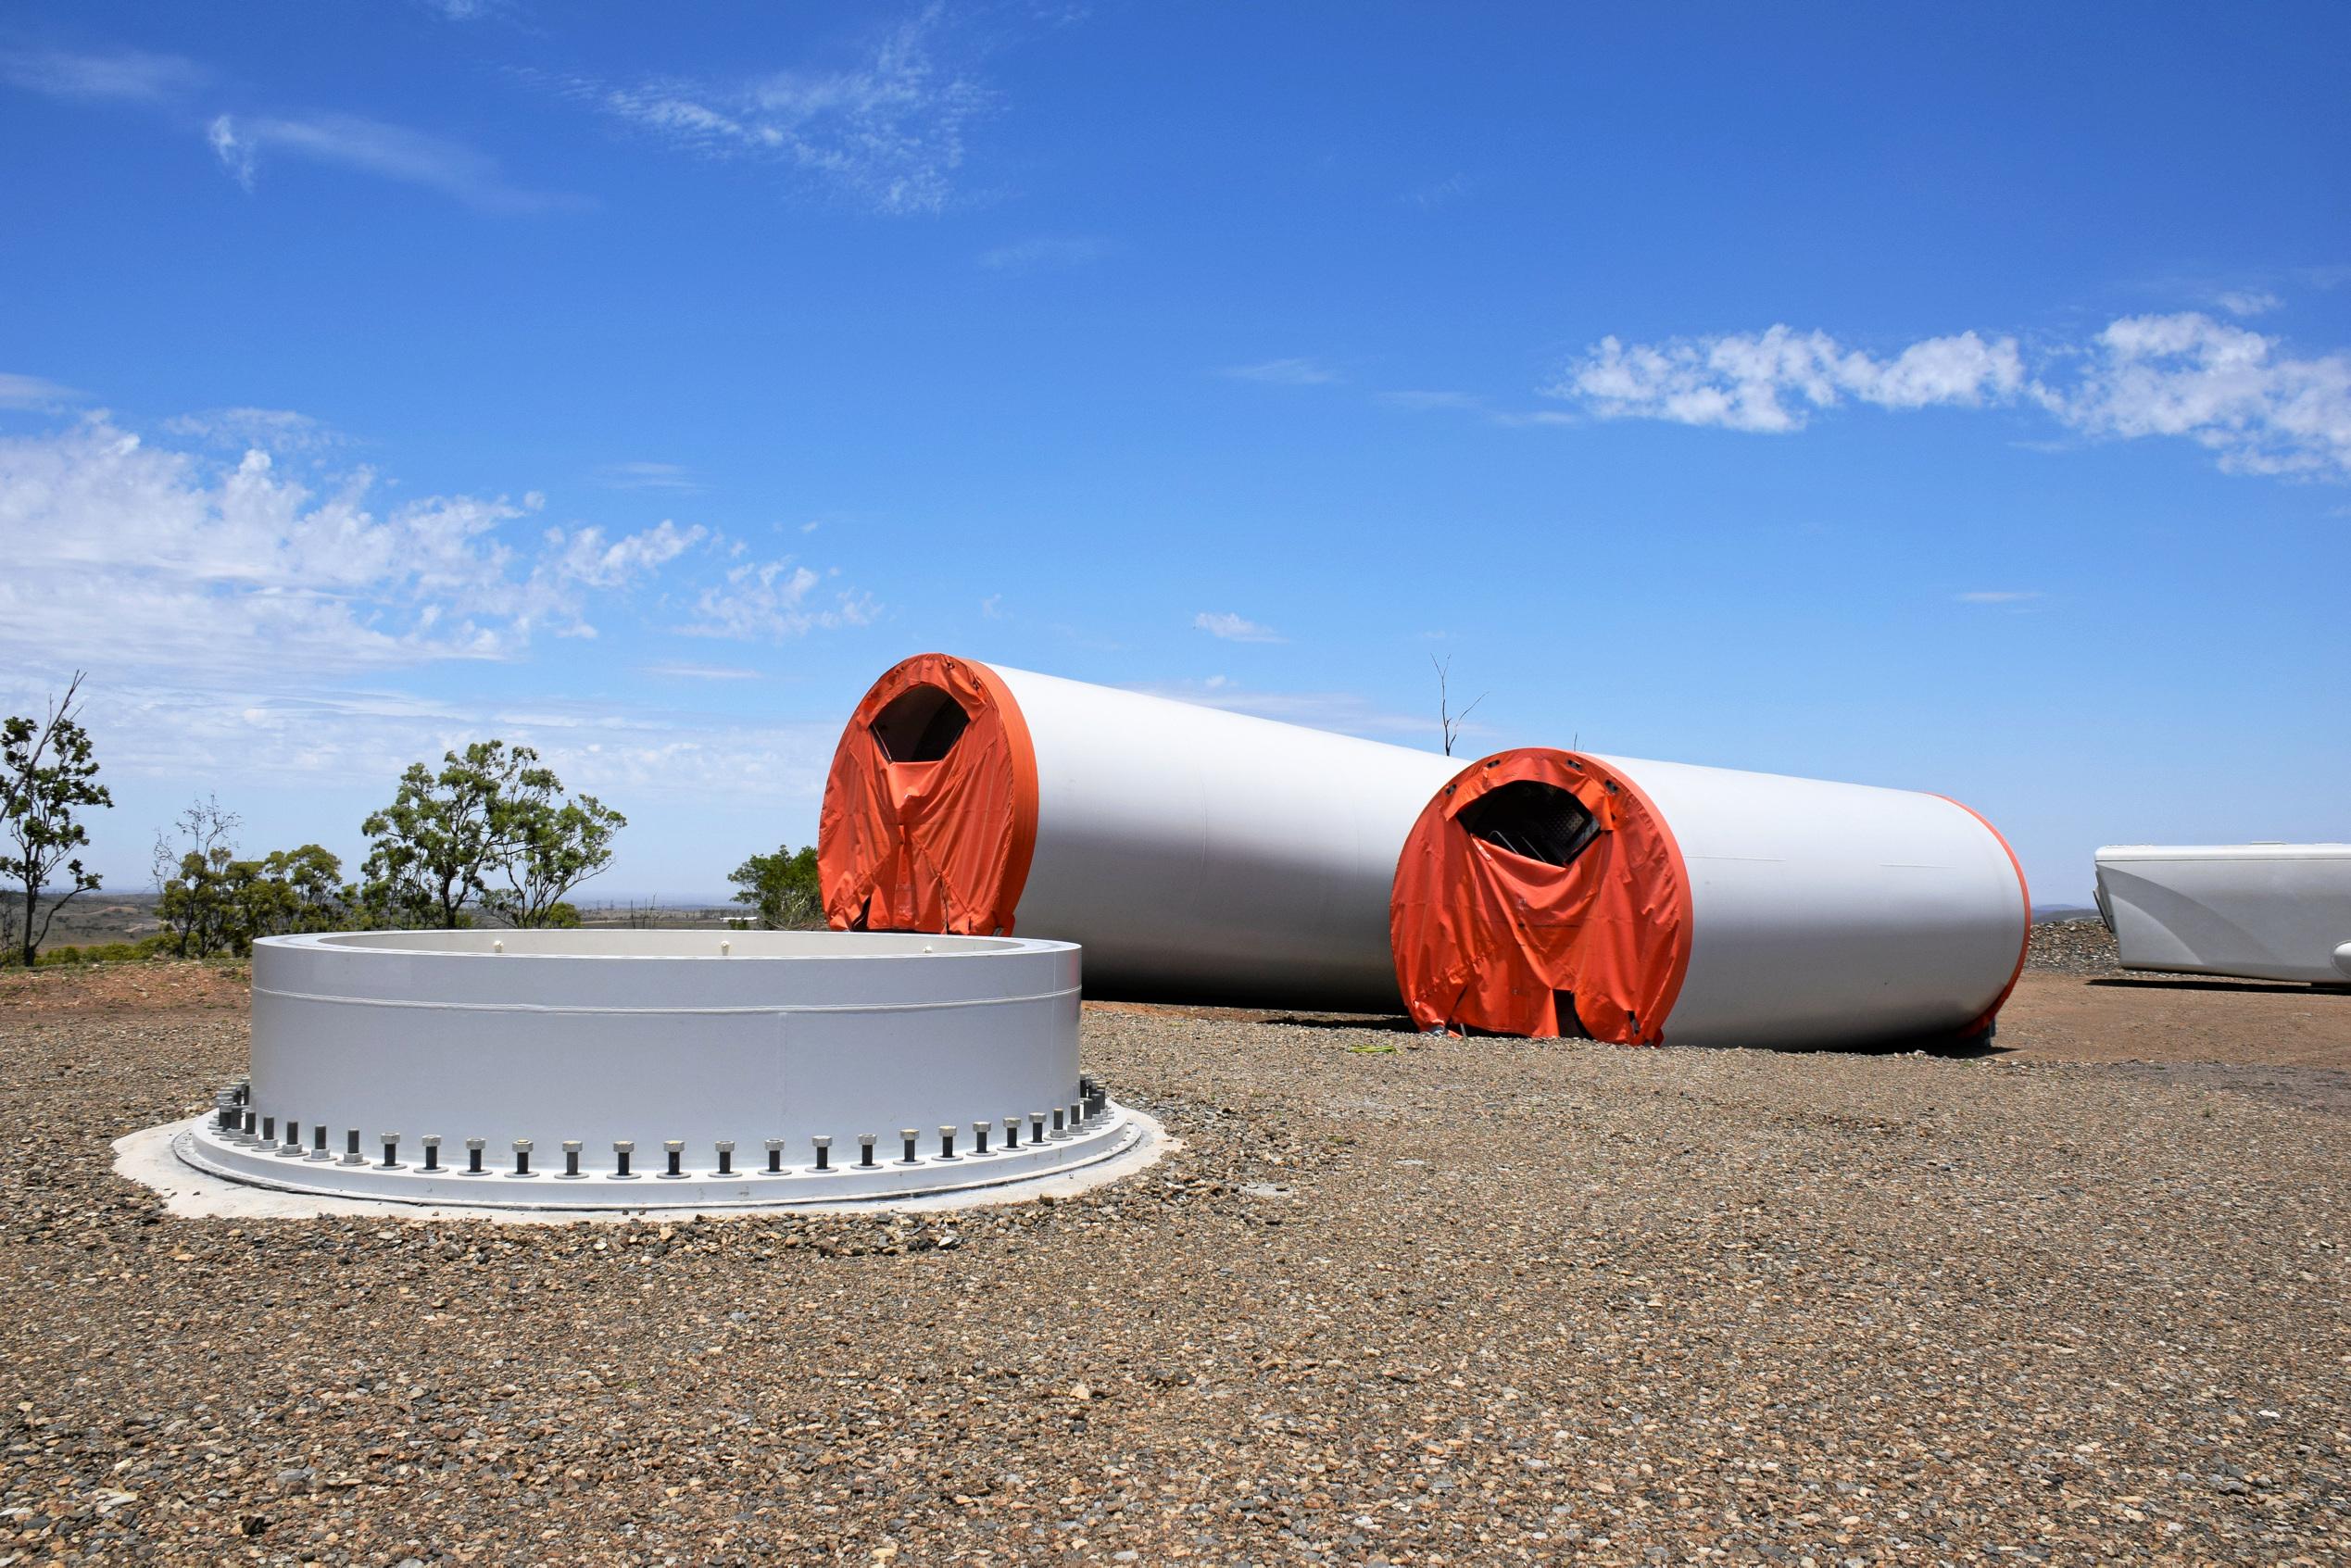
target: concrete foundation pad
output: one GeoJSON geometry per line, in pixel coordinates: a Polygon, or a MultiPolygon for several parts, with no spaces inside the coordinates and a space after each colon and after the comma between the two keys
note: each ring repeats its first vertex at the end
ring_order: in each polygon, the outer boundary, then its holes
{"type": "Polygon", "coordinates": [[[188,1218],[309,1218],[344,1216],[426,1220],[483,1220],[513,1223],[621,1223],[654,1219],[673,1222],[698,1215],[753,1218],[801,1214],[934,1213],[1072,1196],[1100,1188],[1149,1167],[1180,1145],[1153,1117],[1120,1106],[1120,1135],[1086,1163],[891,1198],[862,1198],[773,1202],[757,1197],[758,1177],[745,1177],[739,1188],[750,1195],[731,1202],[698,1201],[688,1208],[650,1203],[635,1207],[572,1205],[524,1206],[505,1196],[500,1202],[480,1204],[310,1193],[232,1179],[203,1164],[197,1143],[201,1116],[138,1131],[114,1142],[116,1173],[164,1196],[169,1213],[188,1218]]]}

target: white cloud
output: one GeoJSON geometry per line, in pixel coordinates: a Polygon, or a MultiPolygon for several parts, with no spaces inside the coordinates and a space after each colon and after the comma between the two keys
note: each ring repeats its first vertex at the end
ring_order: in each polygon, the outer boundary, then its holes
{"type": "Polygon", "coordinates": [[[1959,593],[1954,596],[1955,602],[1978,605],[2011,605],[2035,600],[2043,596],[2041,591],[2009,590],[1977,590],[1959,593]]]}
{"type": "Polygon", "coordinates": [[[700,492],[704,487],[693,470],[676,464],[648,461],[628,461],[601,465],[594,472],[595,482],[609,488],[664,490],[682,492],[700,492]]]}
{"type": "Polygon", "coordinates": [[[1219,373],[1230,378],[1272,384],[1306,385],[1335,383],[1344,379],[1339,372],[1312,358],[1286,358],[1223,369],[1219,373]]]}
{"type": "Polygon", "coordinates": [[[786,558],[740,565],[727,571],[723,583],[705,589],[696,601],[694,620],[677,629],[687,634],[749,640],[798,636],[811,630],[860,626],[872,622],[879,609],[868,594],[836,590],[827,605],[816,592],[823,580],[814,571],[786,558]]]}
{"type": "Polygon", "coordinates": [[[215,117],[207,128],[207,140],[223,168],[248,191],[254,190],[262,155],[284,155],[369,173],[447,195],[483,211],[522,215],[576,208],[584,205],[578,197],[523,189],[508,182],[495,159],[461,144],[417,131],[353,115],[325,114],[300,119],[259,118],[240,119],[225,114],[215,117]]]}
{"type": "Polygon", "coordinates": [[[977,259],[980,266],[988,270],[1014,273],[1080,267],[1100,259],[1111,251],[1108,242],[1093,235],[1037,236],[981,252],[977,259]]]}
{"type": "Polygon", "coordinates": [[[1194,617],[1194,627],[1222,640],[1249,643],[1277,643],[1286,640],[1272,629],[1231,613],[1201,612],[1194,617]]]}
{"type": "Polygon", "coordinates": [[[993,97],[979,82],[938,59],[948,12],[936,3],[885,33],[855,65],[829,70],[789,69],[725,83],[663,78],[623,87],[579,79],[564,84],[572,94],[632,127],[673,146],[708,157],[771,160],[868,207],[888,214],[937,213],[949,207],[965,154],[965,128],[990,107],[993,97]]]}
{"type": "MultiPolygon", "coordinates": [[[[403,767],[491,735],[534,747],[568,784],[635,812],[635,803],[653,798],[703,803],[817,798],[838,736],[838,721],[748,726],[707,714],[603,699],[513,701],[428,698],[398,691],[307,681],[298,692],[231,682],[192,685],[165,681],[105,681],[91,686],[85,716],[107,774],[182,781],[266,777],[281,786],[370,786],[388,794],[403,767]]],[[[15,712],[41,700],[47,671],[0,673],[0,702],[15,712]]],[[[113,822],[115,834],[145,833],[140,825],[113,822]]]]}
{"type": "Polygon", "coordinates": [[[0,585],[0,647],[57,652],[106,667],[262,669],[297,665],[333,671],[432,659],[497,657],[528,634],[531,606],[496,527],[521,512],[504,498],[430,497],[375,514],[364,504],[374,477],[363,469],[321,493],[276,472],[269,456],[257,448],[228,466],[148,445],[99,414],[59,433],[0,441],[0,532],[14,541],[15,569],[0,585]]]}
{"type": "Polygon", "coordinates": [[[1847,397],[1889,408],[1914,408],[1938,404],[1976,405],[2014,395],[2025,380],[2018,345],[2012,337],[1986,342],[1972,332],[1915,343],[1889,359],[1842,346],[1824,332],[1799,334],[1780,324],[1761,332],[1628,345],[1608,336],[1543,391],[1546,395],[1575,401],[1603,419],[1644,418],[1756,432],[1785,432],[1804,429],[1811,410],[1832,408],[1847,397]]]}
{"type": "MultiPolygon", "coordinates": [[[[55,432],[0,440],[0,536],[10,540],[10,571],[0,575],[0,665],[44,662],[104,669],[119,680],[136,675],[309,683],[356,671],[438,661],[521,658],[535,635],[592,636],[591,601],[621,601],[649,585],[691,593],[716,536],[670,521],[616,535],[598,526],[514,528],[542,505],[542,497],[446,495],[381,505],[372,470],[295,477],[258,446],[229,461],[155,445],[97,413],[55,432]]],[[[750,626],[759,607],[735,601],[764,591],[772,621],[791,613],[784,587],[743,583],[744,567],[704,597],[750,626]]],[[[870,599],[836,589],[830,612],[803,611],[803,627],[861,623],[874,613],[870,599]]]]}
{"type": "Polygon", "coordinates": [[[622,587],[651,574],[710,535],[700,524],[682,529],[666,519],[655,527],[608,541],[602,527],[585,526],[567,533],[561,528],[548,529],[546,538],[550,549],[548,564],[559,578],[597,588],[622,587]]]}
{"type": "MultiPolygon", "coordinates": [[[[534,518],[540,497],[446,495],[396,504],[371,471],[301,474],[258,448],[225,459],[198,445],[177,450],[97,413],[41,433],[0,438],[0,537],[9,542],[10,570],[0,573],[0,711],[30,711],[74,669],[90,670],[88,721],[109,779],[156,781],[169,796],[194,787],[384,791],[407,764],[493,734],[536,748],[563,779],[629,809],[666,799],[694,806],[816,799],[837,736],[837,721],[752,724],[692,709],[688,684],[756,679],[758,670],[659,661],[642,674],[676,680],[678,698],[492,696],[532,679],[520,669],[484,682],[463,666],[477,659],[523,660],[542,635],[591,635],[585,614],[685,600],[722,569],[716,535],[668,521],[636,531],[548,526],[534,518]],[[387,688],[446,660],[439,696],[387,688]]],[[[153,824],[116,812],[99,851],[119,884],[138,883],[136,847],[153,824]]],[[[844,623],[874,614],[870,599],[832,589],[836,608],[810,623],[844,623]]],[[[567,668],[553,674],[559,691],[580,684],[567,668]]]]}
{"type": "Polygon", "coordinates": [[[2225,291],[2215,296],[2215,303],[2232,315],[2244,318],[2271,312],[2281,307],[2283,302],[2278,295],[2265,289],[2225,291]]]}
{"type": "Polygon", "coordinates": [[[55,50],[0,51],[0,79],[11,85],[61,98],[142,103],[165,102],[205,86],[211,73],[198,64],[180,56],[137,51],[88,55],[55,50]]]}
{"type": "Polygon", "coordinates": [[[79,401],[82,395],[71,389],[38,377],[0,371],[0,408],[48,410],[79,401]]]}
{"type": "MultiPolygon", "coordinates": [[[[1852,401],[1890,408],[2034,406],[2086,434],[2120,439],[2162,435],[2190,439],[2212,451],[2228,472],[2351,479],[2351,355],[2291,358],[2275,338],[2195,312],[2119,318],[2086,344],[2049,350],[2038,373],[2029,376],[2016,339],[1967,332],[1919,341],[1885,358],[1844,346],[1825,333],[1798,334],[1783,325],[1760,332],[1632,345],[1607,336],[1541,391],[1590,417],[1648,419],[1767,433],[1802,431],[1814,413],[1852,401]]],[[[1505,422],[1535,422],[1543,415],[1509,416],[1505,422]]]]}
{"type": "Polygon", "coordinates": [[[2192,312],[2121,319],[2110,324],[2079,358],[2081,369],[2071,384],[2036,385],[2036,398],[2065,422],[2092,434],[2131,439],[2152,435],[2184,437],[2214,452],[2224,471],[2351,479],[2351,356],[2340,353],[2307,359],[2283,356],[2275,338],[2192,312]]]}
{"type": "Polygon", "coordinates": [[[344,445],[345,436],[312,417],[295,411],[250,408],[231,408],[172,417],[164,420],[161,429],[170,433],[242,450],[258,448],[279,454],[314,453],[344,445]]]}

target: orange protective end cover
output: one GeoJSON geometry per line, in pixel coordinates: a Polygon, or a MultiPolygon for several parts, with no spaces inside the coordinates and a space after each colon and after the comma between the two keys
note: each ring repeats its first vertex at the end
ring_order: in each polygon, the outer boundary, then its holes
{"type": "Polygon", "coordinates": [[[2029,957],[2032,922],[2030,890],[2020,861],[2004,835],[1980,811],[1946,796],[1940,797],[1966,811],[1984,827],[2001,846],[2018,877],[2024,911],[2023,929],[2017,963],[2006,984],[1983,1014],[1960,1034],[1963,1038],[1981,1034],[1993,1025],[1999,1013],[2018,985],[2029,957]]]}
{"type": "Polygon", "coordinates": [[[900,662],[872,686],[844,732],[828,776],[821,814],[818,858],[820,885],[828,923],[835,929],[900,930],[967,935],[1010,935],[1034,851],[1037,816],[1037,768],[1028,731],[1012,695],[992,670],[974,661],[925,653],[900,662]],[[892,762],[871,728],[875,718],[897,697],[924,684],[940,689],[963,709],[968,724],[943,757],[934,761],[892,762]]]}
{"type": "Polygon", "coordinates": [[[1690,888],[1679,847],[1652,803],[1631,782],[1590,757],[1547,748],[1523,748],[1497,754],[1465,769],[1424,809],[1402,850],[1391,893],[1390,934],[1400,988],[1414,1021],[1423,1028],[1466,1027],[1525,1036],[1553,1036],[1579,1030],[1592,1037],[1625,1044],[1660,1044],[1688,967],[1691,933],[1690,888]],[[1596,818],[1600,834],[1565,867],[1528,859],[1476,837],[1456,819],[1490,790],[1521,780],[1566,789],[1596,818]],[[1575,1017],[1560,1016],[1570,997],[1575,1017]]]}

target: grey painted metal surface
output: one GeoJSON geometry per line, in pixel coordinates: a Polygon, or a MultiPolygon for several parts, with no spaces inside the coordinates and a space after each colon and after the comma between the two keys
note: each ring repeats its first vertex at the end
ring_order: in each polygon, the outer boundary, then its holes
{"type": "Polygon", "coordinates": [[[1038,780],[1037,841],[1016,915],[1021,932],[1083,941],[1098,995],[1187,996],[1225,1002],[1392,1011],[1400,1005],[1389,937],[1389,899],[1399,853],[1421,809],[1461,766],[1446,756],[1001,666],[992,667],[1015,697],[1032,742],[1038,780]]]}
{"type": "Polygon", "coordinates": [[[182,1158],[219,1174],[288,1189],[443,1202],[600,1207],[785,1203],[934,1192],[1023,1179],[1114,1155],[1135,1137],[1127,1117],[1077,1071],[1078,948],[1038,939],[825,932],[464,931],[321,935],[267,939],[256,945],[251,1078],[241,1098],[187,1136],[182,1158]]]}
{"type": "Polygon", "coordinates": [[[2351,843],[2253,844],[2214,846],[2108,846],[2096,850],[2094,861],[2099,909],[2118,941],[2120,963],[2127,968],[2341,985],[2351,981],[2351,843]]]}

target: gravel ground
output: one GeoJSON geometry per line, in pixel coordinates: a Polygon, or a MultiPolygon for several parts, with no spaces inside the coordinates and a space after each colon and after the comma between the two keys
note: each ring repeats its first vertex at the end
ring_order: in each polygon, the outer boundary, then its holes
{"type": "Polygon", "coordinates": [[[244,1059],[242,997],[233,980],[131,984],[44,972],[0,997],[0,1561],[973,1562],[1435,1562],[1769,1561],[1787,1564],[2140,1559],[2342,1562],[2351,1543],[2344,1231],[2351,1119],[2026,1052],[1974,1058],[1618,1049],[1091,1009],[1087,1063],[1189,1143],[1143,1177],[1071,1203],[952,1217],[548,1227],[354,1221],[177,1221],[107,1170],[112,1136],[189,1110],[244,1059]]]}
{"type": "Polygon", "coordinates": [[[2031,971],[2080,974],[2101,974],[2119,972],[2117,940],[2101,921],[2093,918],[2038,922],[2031,927],[2027,948],[2027,968],[2031,971]]]}

